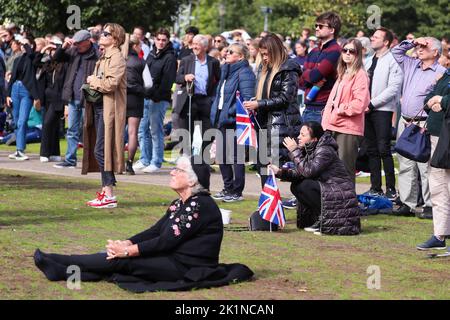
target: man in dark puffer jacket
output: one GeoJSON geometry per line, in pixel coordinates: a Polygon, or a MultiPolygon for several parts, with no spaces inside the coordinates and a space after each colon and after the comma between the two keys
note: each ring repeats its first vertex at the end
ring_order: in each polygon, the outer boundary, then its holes
{"type": "Polygon", "coordinates": [[[275,167],[274,170],[279,178],[292,182],[291,190],[299,201],[297,224],[299,228],[309,226],[318,218],[317,222],[306,231],[316,231],[321,234],[340,235],[355,235],[360,233],[360,211],[354,187],[342,161],[339,159],[337,151],[338,145],[329,132],[323,133],[319,123],[313,122],[306,122],[298,139],[304,139],[305,127],[311,134],[312,141],[300,146],[292,139],[285,139],[285,145],[290,149],[289,156],[295,165],[295,169],[279,169],[275,167]]]}

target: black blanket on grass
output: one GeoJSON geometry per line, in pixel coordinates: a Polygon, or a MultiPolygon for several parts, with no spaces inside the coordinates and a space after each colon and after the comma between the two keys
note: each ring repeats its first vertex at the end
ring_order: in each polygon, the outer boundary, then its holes
{"type": "Polygon", "coordinates": [[[242,264],[220,264],[215,268],[200,267],[190,269],[185,275],[183,280],[181,280],[170,282],[166,281],[150,282],[137,277],[127,275],[117,274],[112,275],[108,280],[117,284],[121,288],[136,293],[163,291],[186,291],[194,289],[218,287],[249,280],[253,277],[254,273],[246,266],[242,264]]]}

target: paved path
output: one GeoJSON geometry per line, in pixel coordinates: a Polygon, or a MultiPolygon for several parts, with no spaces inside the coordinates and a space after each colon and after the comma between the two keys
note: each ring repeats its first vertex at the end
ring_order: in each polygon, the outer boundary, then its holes
{"type": "MultiPolygon", "coordinates": [[[[38,155],[32,154],[28,154],[31,160],[23,161],[9,160],[8,155],[12,152],[8,151],[0,151],[0,169],[15,170],[19,171],[69,177],[75,177],[78,179],[88,179],[100,181],[100,173],[91,173],[87,175],[81,175],[81,166],[74,169],[58,169],[53,167],[53,163],[40,163],[38,155]]],[[[116,175],[117,182],[126,182],[149,185],[168,186],[170,177],[169,174],[170,168],[162,168],[160,172],[152,174],[146,174],[142,172],[137,172],[135,176],[120,175],[116,175]]],[[[261,190],[260,179],[253,173],[246,173],[246,183],[244,192],[244,196],[259,196],[261,190]]],[[[211,175],[211,192],[219,192],[223,187],[222,178],[218,169],[211,175]]],[[[290,197],[291,195],[289,188],[290,184],[282,181],[279,185],[281,193],[283,197],[290,197]]],[[[368,190],[370,186],[365,184],[357,184],[357,193],[359,194],[368,190]]]]}

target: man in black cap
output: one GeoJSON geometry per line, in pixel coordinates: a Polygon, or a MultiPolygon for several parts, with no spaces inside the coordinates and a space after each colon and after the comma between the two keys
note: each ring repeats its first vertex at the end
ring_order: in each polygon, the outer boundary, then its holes
{"type": "Polygon", "coordinates": [[[183,43],[183,47],[180,51],[178,58],[179,61],[183,58],[193,53],[192,47],[193,45],[193,39],[198,33],[199,35],[199,29],[193,26],[189,26],[185,31],[186,34],[183,43]]]}
{"type": "Polygon", "coordinates": [[[82,130],[82,119],[84,103],[84,99],[81,90],[81,86],[86,82],[86,78],[93,74],[94,68],[98,58],[98,54],[91,41],[91,33],[86,30],[81,30],[76,32],[73,38],[67,41],[55,52],[54,59],[59,62],[66,62],[68,66],[65,80],[62,92],[62,99],[68,106],[68,110],[64,113],[68,115],[68,128],[66,137],[67,143],[67,149],[64,162],[55,165],[54,168],[75,168],[77,161],[76,153],[82,130]]]}

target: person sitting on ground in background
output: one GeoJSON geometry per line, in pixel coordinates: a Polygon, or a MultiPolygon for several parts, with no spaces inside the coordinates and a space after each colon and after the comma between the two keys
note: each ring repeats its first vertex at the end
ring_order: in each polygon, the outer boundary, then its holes
{"type": "Polygon", "coordinates": [[[291,181],[291,192],[298,198],[297,224],[299,228],[308,227],[304,230],[318,234],[343,235],[357,235],[361,232],[360,219],[360,211],[352,179],[345,167],[343,162],[339,159],[337,151],[338,147],[330,132],[324,132],[319,123],[311,121],[303,124],[297,141],[288,137],[284,139],[284,144],[289,151],[289,156],[296,166],[292,169],[283,168],[281,169],[274,165],[270,165],[276,176],[284,180],[291,181]]]}
{"type": "MultiPolygon", "coordinates": [[[[41,142],[42,130],[42,111],[38,111],[33,107],[30,111],[29,117],[28,117],[26,133],[25,140],[27,144],[32,143],[36,143],[41,142]]],[[[4,136],[5,137],[0,137],[0,144],[15,145],[16,143],[16,136],[14,132],[4,136]]]]}

